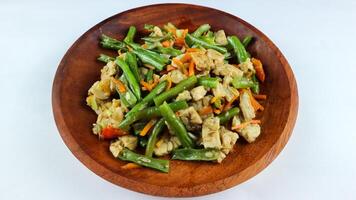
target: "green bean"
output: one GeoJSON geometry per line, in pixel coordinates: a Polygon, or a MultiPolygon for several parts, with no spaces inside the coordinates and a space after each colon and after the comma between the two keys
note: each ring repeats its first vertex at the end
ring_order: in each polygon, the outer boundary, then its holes
{"type": "MultiPolygon", "coordinates": [[[[247,47],[251,42],[253,38],[252,36],[247,36],[243,39],[242,43],[246,50],[247,47]]],[[[251,56],[249,52],[247,52],[247,55],[250,59],[251,56]]]]}
{"type": "MultiPolygon", "coordinates": [[[[142,119],[150,119],[156,117],[160,117],[161,115],[160,111],[158,107],[151,107],[138,111],[132,112],[128,115],[126,115],[124,120],[119,124],[119,128],[127,130],[128,128],[129,130],[130,125],[142,119]]],[[[175,112],[179,110],[188,108],[188,105],[186,101],[178,101],[168,104],[171,109],[175,112]]]]}
{"type": "Polygon", "coordinates": [[[138,67],[136,55],[131,52],[127,52],[125,55],[125,61],[129,66],[131,71],[135,77],[138,83],[140,82],[141,78],[138,67]]]}
{"type": "Polygon", "coordinates": [[[179,50],[171,47],[163,48],[165,47],[157,47],[156,50],[157,51],[160,53],[169,55],[175,57],[180,55],[183,53],[179,50]]]}
{"type": "Polygon", "coordinates": [[[141,49],[137,49],[132,51],[134,53],[140,58],[143,63],[151,65],[157,69],[157,70],[161,71],[165,67],[165,63],[163,62],[157,61],[157,59],[153,58],[152,55],[148,54],[146,49],[146,51],[145,51],[141,49]]]}
{"type": "Polygon", "coordinates": [[[116,59],[114,58],[104,54],[100,54],[98,58],[96,59],[105,63],[107,63],[111,61],[114,61],[116,59]]]}
{"type": "Polygon", "coordinates": [[[260,90],[258,78],[257,80],[256,75],[253,75],[252,78],[253,83],[254,83],[252,87],[251,88],[252,92],[256,93],[254,94],[259,94],[260,90]]]}
{"type": "Polygon", "coordinates": [[[216,149],[176,149],[178,150],[174,150],[173,154],[172,159],[181,160],[200,161],[214,161],[218,159],[219,157],[220,151],[216,149]]]}
{"type": "Polygon", "coordinates": [[[247,36],[243,39],[242,43],[245,48],[249,45],[253,38],[252,36],[247,36]]]}
{"type": "Polygon", "coordinates": [[[187,148],[193,148],[194,146],[194,144],[192,140],[189,136],[184,125],[181,121],[175,114],[174,112],[165,101],[163,104],[159,106],[159,111],[160,109],[161,114],[169,126],[175,133],[182,145],[187,148]]]}
{"type": "Polygon", "coordinates": [[[229,44],[233,49],[235,54],[238,59],[239,63],[242,63],[246,61],[248,57],[248,54],[245,48],[238,38],[239,37],[233,36],[228,36],[227,39],[229,44]]]}
{"type": "Polygon", "coordinates": [[[156,144],[158,134],[162,131],[165,124],[165,122],[164,118],[161,118],[155,125],[150,135],[146,146],[145,155],[149,157],[152,157],[153,152],[155,144],[156,144]]]}
{"type": "Polygon", "coordinates": [[[150,24],[144,24],[144,29],[149,31],[153,31],[153,30],[155,26],[150,24]]]}
{"type": "Polygon", "coordinates": [[[133,93],[128,86],[128,83],[124,75],[122,75],[119,79],[123,82],[126,88],[126,91],[124,92],[120,92],[120,89],[119,91],[117,87],[116,90],[119,93],[120,99],[126,107],[132,107],[136,104],[137,100],[136,96],[133,93]]]}
{"type": "Polygon", "coordinates": [[[127,43],[132,42],[134,41],[134,37],[136,33],[136,27],[132,26],[130,26],[127,34],[125,38],[124,37],[124,42],[127,43]]]}
{"type": "Polygon", "coordinates": [[[124,42],[133,49],[135,50],[139,49],[143,49],[142,48],[139,44],[132,42],[124,42]]]}
{"type": "Polygon", "coordinates": [[[146,82],[150,82],[148,81],[153,80],[153,70],[151,69],[147,72],[146,77],[146,82]]]}
{"type": "Polygon", "coordinates": [[[180,82],[174,87],[169,90],[162,93],[154,99],[154,103],[158,106],[162,104],[163,102],[175,97],[176,96],[180,93],[187,89],[194,87],[197,82],[197,77],[193,75],[186,79],[180,82]]]}
{"type": "Polygon", "coordinates": [[[125,62],[123,59],[118,57],[119,58],[116,58],[115,62],[122,70],[125,77],[128,82],[130,87],[135,95],[137,99],[137,100],[141,100],[141,93],[140,86],[135,77],[131,71],[129,67],[125,62]]]}
{"type": "Polygon", "coordinates": [[[110,37],[105,35],[106,34],[102,34],[100,39],[101,39],[100,43],[102,46],[103,47],[109,49],[118,50],[125,49],[125,44],[122,42],[110,37]]]}
{"type": "Polygon", "coordinates": [[[147,50],[158,51],[154,49],[161,46],[161,45],[162,44],[158,43],[145,42],[145,47],[146,45],[145,49],[147,50]]]}
{"type": "Polygon", "coordinates": [[[169,58],[166,57],[158,53],[151,50],[145,49],[142,48],[143,52],[144,51],[154,59],[158,62],[167,63],[170,61],[169,58]]]}
{"type": "Polygon", "coordinates": [[[218,116],[220,119],[220,124],[225,124],[227,122],[236,115],[240,112],[239,108],[235,107],[231,109],[230,109],[219,115],[218,116]]]}
{"type": "Polygon", "coordinates": [[[166,35],[162,36],[151,36],[140,38],[143,40],[147,42],[155,43],[160,42],[166,40],[172,39],[172,34],[168,33],[166,35]]]}
{"type": "Polygon", "coordinates": [[[215,42],[215,38],[214,37],[202,36],[201,35],[200,39],[211,45],[216,45],[215,42]]]}
{"type": "MultiPolygon", "coordinates": [[[[140,119],[146,118],[149,118],[160,117],[161,115],[160,111],[158,107],[151,107],[144,110],[142,110],[142,114],[140,114],[144,117],[140,119]]],[[[189,107],[188,103],[186,101],[183,100],[174,102],[168,104],[171,109],[175,112],[179,110],[185,109],[189,107]]]]}
{"type": "Polygon", "coordinates": [[[146,49],[142,48],[140,45],[133,42],[126,42],[126,44],[133,48],[136,52],[135,54],[137,55],[139,54],[137,53],[144,54],[142,58],[141,56],[140,58],[144,63],[147,63],[143,60],[148,60],[149,62],[147,64],[155,65],[153,64],[155,63],[149,63],[152,62],[156,62],[165,64],[169,62],[169,59],[153,51],[146,49]],[[149,60],[153,60],[154,61],[150,61],[149,60]]]}
{"type": "Polygon", "coordinates": [[[213,49],[223,54],[227,53],[227,49],[223,47],[215,45],[210,44],[199,38],[197,38],[189,34],[187,34],[185,38],[186,43],[190,46],[195,45],[199,45],[205,48],[209,49],[213,49]]]}
{"type": "Polygon", "coordinates": [[[202,33],[209,31],[211,27],[210,26],[209,24],[204,24],[202,25],[195,30],[192,34],[193,37],[197,37],[197,38],[201,36],[202,35],[204,34],[202,33]]]}
{"type": "Polygon", "coordinates": [[[212,88],[216,88],[219,82],[219,78],[215,77],[199,77],[198,80],[198,85],[201,85],[205,87],[212,88]]]}
{"type": "Polygon", "coordinates": [[[137,111],[139,111],[145,108],[153,102],[154,97],[155,97],[165,90],[168,83],[166,82],[168,81],[163,81],[157,85],[150,93],[143,98],[141,102],[135,105],[125,116],[126,117],[133,113],[137,111]]]}
{"type": "Polygon", "coordinates": [[[170,22],[167,23],[167,24],[163,26],[163,29],[167,31],[168,32],[171,30],[176,30],[177,28],[170,22]]]}
{"type": "Polygon", "coordinates": [[[255,85],[254,81],[251,80],[244,77],[237,77],[232,80],[232,84],[236,89],[247,88],[251,88],[255,86],[255,85]]]}
{"type": "Polygon", "coordinates": [[[202,40],[210,44],[215,45],[216,45],[215,41],[215,37],[213,32],[212,31],[208,31],[206,34],[200,37],[202,40]]]}
{"type": "Polygon", "coordinates": [[[135,163],[139,165],[154,169],[167,173],[168,173],[169,169],[169,160],[157,159],[146,156],[138,154],[126,148],[119,154],[118,158],[121,160],[126,161],[130,161],[135,163]]]}

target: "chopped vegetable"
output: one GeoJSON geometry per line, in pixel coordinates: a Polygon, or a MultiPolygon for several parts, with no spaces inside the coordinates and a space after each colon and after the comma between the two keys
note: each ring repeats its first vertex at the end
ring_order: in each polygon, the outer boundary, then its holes
{"type": "Polygon", "coordinates": [[[194,146],[193,142],[190,137],[189,137],[185,127],[166,102],[164,102],[160,107],[159,105],[159,109],[161,113],[161,114],[167,123],[169,125],[184,147],[188,148],[192,148],[194,146]]]}
{"type": "Polygon", "coordinates": [[[153,120],[150,120],[142,130],[140,133],[140,136],[145,136],[154,125],[155,124],[157,120],[155,119],[151,119],[153,120]]]}
{"type": "Polygon", "coordinates": [[[142,99],[141,98],[141,92],[140,87],[135,77],[131,71],[129,67],[125,62],[124,60],[120,58],[116,58],[115,62],[123,71],[125,77],[128,82],[131,89],[135,95],[138,100],[142,99]]]}
{"type": "Polygon", "coordinates": [[[128,64],[131,71],[136,79],[137,82],[140,82],[141,78],[139,71],[136,55],[130,52],[127,52],[125,55],[125,62],[128,64]]]}
{"type": "Polygon", "coordinates": [[[247,51],[247,47],[253,40],[252,36],[246,36],[241,42],[237,36],[227,35],[224,30],[218,30],[208,24],[203,24],[195,30],[191,31],[184,27],[177,27],[170,22],[161,27],[156,25],[144,24],[144,30],[129,25],[126,37],[121,41],[103,34],[99,38],[100,46],[113,51],[106,54],[100,54],[97,60],[105,64],[100,71],[100,78],[90,87],[86,101],[87,105],[98,115],[92,129],[93,133],[101,139],[111,140],[109,149],[114,157],[129,162],[121,169],[134,169],[142,166],[152,168],[164,172],[169,172],[169,161],[152,158],[154,156],[172,155],[172,159],[191,161],[209,161],[220,163],[238,144],[239,135],[249,143],[254,142],[261,133],[261,121],[256,117],[258,112],[264,111],[263,102],[268,96],[260,94],[260,86],[266,79],[266,74],[262,62],[247,51]],[[145,151],[144,156],[137,153],[145,151]]]}
{"type": "Polygon", "coordinates": [[[146,148],[145,155],[151,157],[153,157],[152,156],[157,139],[159,133],[162,131],[165,124],[165,121],[162,117],[155,125],[153,129],[151,134],[150,135],[146,148]]]}
{"type": "Polygon", "coordinates": [[[118,157],[120,160],[133,162],[139,165],[155,169],[163,172],[168,173],[169,169],[169,161],[167,160],[157,159],[149,157],[135,153],[132,151],[128,149],[124,149],[120,155],[118,157]]]}
{"type": "Polygon", "coordinates": [[[248,57],[248,56],[247,52],[245,48],[238,38],[237,36],[231,36],[227,38],[228,42],[233,49],[235,54],[238,59],[239,63],[241,63],[245,62],[248,57]]]}
{"type": "Polygon", "coordinates": [[[125,38],[124,37],[124,42],[127,43],[133,42],[135,34],[136,34],[136,27],[132,26],[130,26],[127,34],[125,38]]]}
{"type": "Polygon", "coordinates": [[[251,60],[252,64],[253,62],[254,70],[255,68],[257,78],[262,82],[264,82],[265,78],[265,74],[261,61],[257,59],[253,58],[251,60]]]}
{"type": "Polygon", "coordinates": [[[163,102],[175,97],[176,96],[181,92],[187,89],[193,88],[197,81],[197,80],[196,76],[192,76],[182,81],[174,87],[169,90],[164,92],[155,98],[154,99],[155,105],[161,105],[163,102]]]}
{"type": "Polygon", "coordinates": [[[199,45],[203,47],[209,49],[213,49],[221,53],[227,53],[227,49],[223,47],[215,45],[210,44],[201,39],[195,37],[189,34],[187,34],[186,38],[185,36],[185,41],[189,46],[198,45],[199,45]]]}
{"type": "Polygon", "coordinates": [[[204,24],[202,25],[195,30],[196,31],[192,33],[192,36],[197,37],[201,37],[199,36],[203,35],[203,33],[209,31],[211,27],[210,26],[209,24],[204,24]]]}
{"type": "Polygon", "coordinates": [[[243,39],[242,43],[245,48],[250,44],[253,38],[252,36],[247,36],[243,39]]]}
{"type": "Polygon", "coordinates": [[[119,41],[115,39],[110,37],[103,34],[102,34],[100,38],[101,41],[100,42],[101,46],[104,48],[116,50],[120,50],[125,48],[125,44],[124,43],[119,41]]]}
{"type": "Polygon", "coordinates": [[[109,61],[113,61],[116,59],[114,58],[104,54],[100,54],[98,58],[96,59],[105,63],[108,63],[109,61]]]}
{"type": "Polygon", "coordinates": [[[118,128],[115,128],[111,126],[109,126],[104,128],[103,128],[100,135],[98,136],[102,139],[113,139],[123,135],[129,134],[127,132],[118,128]]]}
{"type": "MultiPolygon", "coordinates": [[[[151,108],[147,108],[140,111],[131,112],[129,115],[125,116],[125,119],[120,123],[119,127],[122,129],[128,129],[130,125],[139,120],[144,119],[148,119],[161,116],[161,114],[158,107],[149,107],[151,108]]],[[[174,112],[179,110],[184,109],[188,107],[188,105],[186,101],[178,101],[176,102],[170,103],[169,106],[174,112]]]]}
{"type": "Polygon", "coordinates": [[[215,78],[211,77],[199,77],[198,80],[198,85],[201,85],[205,87],[212,88],[216,88],[219,82],[219,78],[213,77],[215,78]]]}
{"type": "Polygon", "coordinates": [[[142,167],[141,166],[137,164],[133,163],[128,163],[126,164],[120,168],[124,169],[134,169],[142,167]]]}
{"type": "Polygon", "coordinates": [[[199,161],[214,161],[218,159],[220,152],[219,150],[215,149],[178,149],[173,152],[173,154],[172,159],[179,160],[189,160],[194,161],[192,160],[199,161]]]}
{"type": "Polygon", "coordinates": [[[240,108],[235,107],[231,109],[230,109],[227,111],[217,116],[220,118],[220,122],[221,124],[225,124],[226,123],[236,115],[238,114],[240,110],[238,109],[240,108]]]}

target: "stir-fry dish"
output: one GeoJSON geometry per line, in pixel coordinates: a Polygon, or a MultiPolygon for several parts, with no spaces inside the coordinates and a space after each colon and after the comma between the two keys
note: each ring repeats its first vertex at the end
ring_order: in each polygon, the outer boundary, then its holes
{"type": "Polygon", "coordinates": [[[98,138],[111,141],[109,149],[114,157],[129,162],[121,168],[127,169],[138,168],[142,166],[151,168],[167,173],[169,169],[169,158],[178,160],[197,161],[211,161],[219,163],[233,150],[237,140],[241,137],[249,143],[254,142],[261,132],[260,120],[256,119],[256,113],[265,110],[260,101],[266,100],[266,95],[260,94],[260,88],[259,84],[264,82],[265,74],[261,61],[252,57],[245,49],[254,38],[247,36],[242,41],[236,36],[226,36],[224,30],[212,31],[209,24],[204,24],[192,32],[187,29],[180,29],[169,23],[162,27],[145,24],[142,38],[134,38],[137,30],[134,26],[129,27],[126,37],[121,41],[103,34],[100,38],[100,45],[104,48],[113,50],[112,56],[101,54],[98,59],[106,64],[101,70],[100,80],[95,82],[89,90],[86,102],[98,115],[97,120],[93,125],[93,132],[98,138]]]}

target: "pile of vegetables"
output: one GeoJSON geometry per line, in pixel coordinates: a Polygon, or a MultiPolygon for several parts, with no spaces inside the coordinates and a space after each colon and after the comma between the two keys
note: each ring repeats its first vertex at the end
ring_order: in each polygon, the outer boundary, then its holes
{"type": "Polygon", "coordinates": [[[101,70],[100,80],[95,82],[89,90],[86,102],[98,115],[97,121],[93,125],[93,133],[102,139],[111,141],[110,150],[114,157],[130,163],[123,166],[124,169],[138,168],[142,166],[151,168],[164,172],[169,172],[169,160],[157,158],[166,155],[170,155],[171,159],[221,162],[233,149],[238,138],[242,137],[249,143],[254,142],[261,132],[260,120],[256,119],[256,112],[265,110],[259,102],[266,99],[266,95],[260,94],[260,85],[265,79],[265,73],[261,61],[252,57],[245,49],[254,38],[247,36],[242,41],[235,35],[226,37],[224,30],[212,31],[209,24],[203,24],[193,32],[189,33],[188,29],[180,29],[169,23],[161,27],[145,24],[143,32],[147,33],[145,37],[135,40],[136,30],[134,26],[129,27],[126,37],[121,41],[103,34],[100,38],[100,44],[103,48],[113,50],[112,56],[101,54],[98,59],[106,64],[101,70]]]}

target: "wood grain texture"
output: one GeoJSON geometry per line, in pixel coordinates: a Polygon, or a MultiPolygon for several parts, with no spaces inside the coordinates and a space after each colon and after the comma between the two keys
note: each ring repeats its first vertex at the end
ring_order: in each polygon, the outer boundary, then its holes
{"type": "Polygon", "coordinates": [[[137,8],[123,12],[107,19],[96,25],[80,37],[65,54],[57,70],[53,85],[52,98],[52,103],[55,120],[61,136],[68,147],[81,162],[96,174],[113,183],[131,190],[152,195],[178,197],[204,195],[224,190],[245,181],[254,176],[266,167],[280,152],[286,144],[291,134],[296,120],[298,107],[298,96],[296,83],[289,64],[277,47],[261,32],[249,24],[235,16],[215,9],[193,5],[181,4],[160,4],[137,8]],[[100,141],[91,132],[91,128],[96,119],[96,114],[85,104],[85,98],[90,87],[100,76],[100,70],[104,64],[96,61],[96,57],[102,52],[113,56],[113,52],[99,47],[98,38],[101,32],[119,39],[123,39],[129,26],[134,24],[138,29],[138,37],[142,35],[144,23],[162,25],[168,22],[172,22],[178,26],[193,30],[203,23],[210,23],[213,30],[224,29],[227,35],[235,34],[241,38],[247,35],[251,35],[256,39],[248,49],[252,56],[260,59],[264,63],[266,74],[266,80],[262,87],[262,93],[267,94],[269,98],[264,103],[265,110],[257,116],[262,120],[262,134],[254,144],[248,144],[240,139],[233,152],[220,164],[201,162],[189,162],[172,160],[169,174],[160,173],[150,169],[143,168],[128,170],[120,169],[125,163],[114,158],[108,150],[109,142],[100,141]]]}

